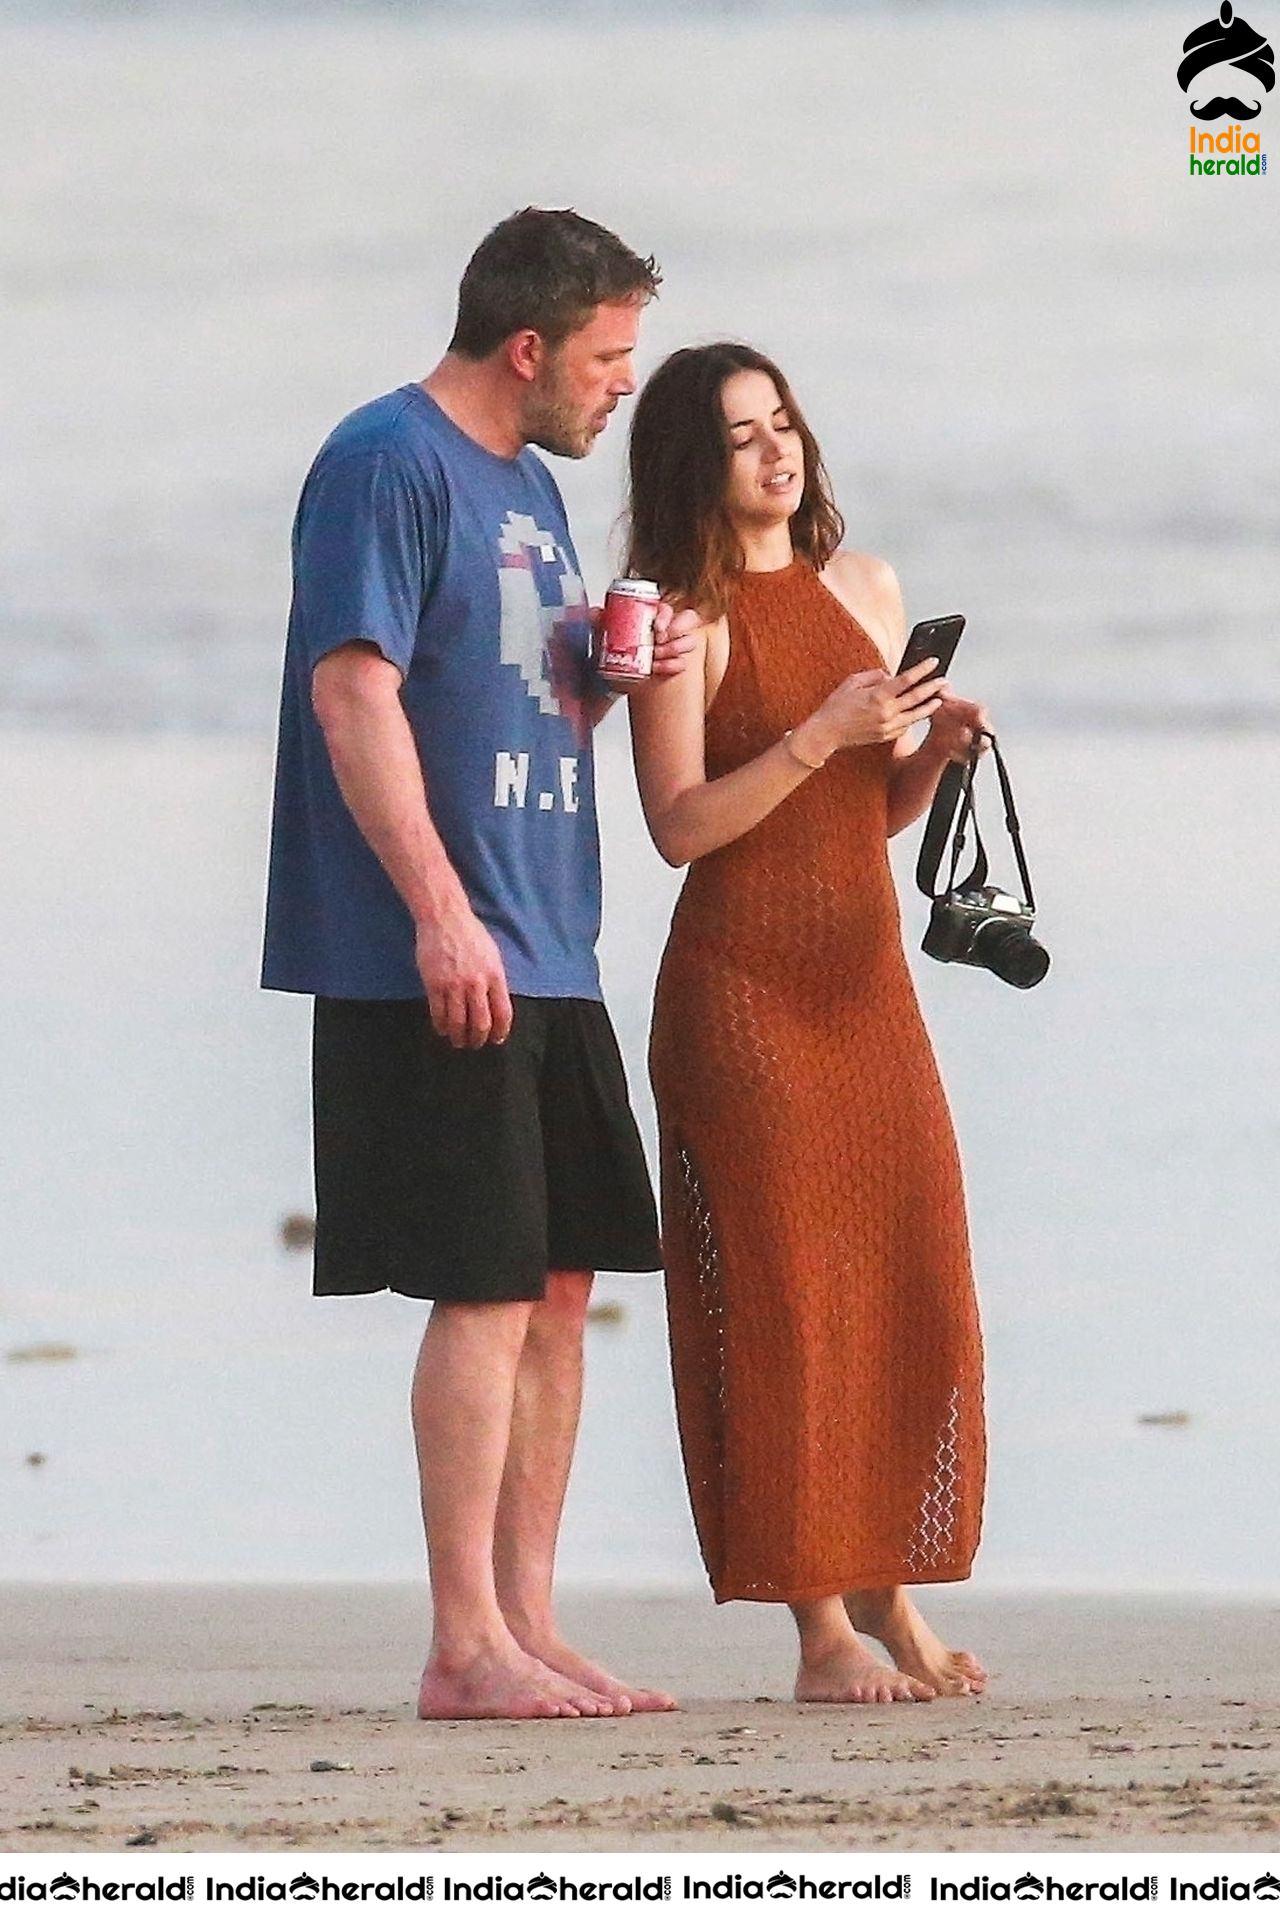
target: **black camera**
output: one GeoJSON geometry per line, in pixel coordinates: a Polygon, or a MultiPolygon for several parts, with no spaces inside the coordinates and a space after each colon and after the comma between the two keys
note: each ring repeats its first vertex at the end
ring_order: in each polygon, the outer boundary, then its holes
{"type": "Polygon", "coordinates": [[[1030,934],[1035,913],[1024,903],[994,887],[986,886],[935,900],[922,944],[923,952],[940,961],[961,963],[985,968],[1012,985],[1025,988],[1038,983],[1049,968],[1049,954],[1030,934]]]}
{"type": "Polygon", "coordinates": [[[929,816],[917,866],[917,883],[931,902],[931,913],[921,949],[933,959],[984,968],[1014,987],[1028,988],[1042,981],[1050,966],[1050,956],[1032,934],[1035,906],[1008,775],[994,734],[977,734],[967,765],[950,765],[944,773],[929,816]],[[1025,897],[1021,899],[987,883],[988,866],[974,808],[973,784],[982,736],[990,740],[1005,804],[1006,823],[1015,849],[1025,897]],[[940,895],[933,892],[944,843],[959,800],[960,805],[947,884],[940,895]],[[973,826],[976,851],[974,866],[967,878],[957,886],[957,872],[969,824],[973,826]]]}

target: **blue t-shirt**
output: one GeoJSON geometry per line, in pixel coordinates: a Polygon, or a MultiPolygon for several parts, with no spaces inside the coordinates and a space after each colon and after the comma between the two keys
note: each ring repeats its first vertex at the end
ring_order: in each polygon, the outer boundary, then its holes
{"type": "Polygon", "coordinates": [[[512,993],[600,999],[595,947],[600,921],[600,875],[591,739],[583,704],[589,679],[587,601],[558,488],[543,462],[527,448],[510,460],[489,452],[459,428],[415,382],[361,407],[340,423],[321,449],[305,481],[293,530],[293,594],[285,659],[267,905],[263,985],[280,989],[360,999],[420,997],[412,918],[341,797],[311,700],[311,675],[322,655],[354,639],[370,641],[404,674],[401,696],[422,763],[430,814],[475,912],[499,945],[512,993]]]}

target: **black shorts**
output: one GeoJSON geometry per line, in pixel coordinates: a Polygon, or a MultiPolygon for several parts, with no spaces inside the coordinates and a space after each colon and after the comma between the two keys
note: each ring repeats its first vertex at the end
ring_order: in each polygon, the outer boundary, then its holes
{"type": "Polygon", "coordinates": [[[654,1197],[616,1040],[606,1009],[599,1001],[513,996],[514,1026],[505,1044],[457,1050],[433,1031],[425,1001],[316,999],[313,1035],[314,1156],[317,1210],[314,1293],[327,1296],[391,1292],[454,1303],[541,1299],[548,1270],[655,1271],[661,1264],[654,1197]]]}

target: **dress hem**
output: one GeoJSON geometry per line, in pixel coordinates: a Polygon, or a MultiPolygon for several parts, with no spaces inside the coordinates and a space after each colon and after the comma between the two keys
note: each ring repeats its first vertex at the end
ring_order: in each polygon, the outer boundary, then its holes
{"type": "Polygon", "coordinates": [[[789,1604],[840,1596],[870,1587],[931,1585],[963,1581],[971,1576],[972,1560],[945,1569],[932,1569],[927,1572],[913,1571],[900,1566],[890,1570],[878,1570],[841,1581],[830,1581],[820,1584],[763,1591],[758,1587],[751,1589],[712,1584],[713,1597],[718,1605],[732,1601],[789,1604]]]}

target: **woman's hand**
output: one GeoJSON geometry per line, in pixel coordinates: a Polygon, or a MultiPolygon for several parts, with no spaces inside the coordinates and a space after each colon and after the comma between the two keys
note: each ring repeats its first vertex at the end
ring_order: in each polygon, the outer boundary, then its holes
{"type": "Polygon", "coordinates": [[[664,600],[659,603],[654,619],[652,677],[659,679],[683,672],[698,648],[697,635],[706,622],[696,609],[686,607],[678,611],[664,600]]]}
{"type": "MultiPolygon", "coordinates": [[[[944,685],[941,699],[929,723],[928,747],[937,757],[963,764],[968,763],[976,731],[991,731],[990,717],[986,709],[976,702],[965,700],[951,693],[944,685]]],[[[979,755],[988,751],[989,743],[985,738],[978,741],[979,755]]]]}
{"type": "Polygon", "coordinates": [[[823,758],[839,749],[894,741],[918,722],[932,717],[940,707],[939,693],[946,683],[931,676],[939,663],[933,657],[894,677],[882,668],[852,673],[838,686],[817,711],[794,732],[798,741],[803,733],[805,747],[816,748],[823,758]]]}

